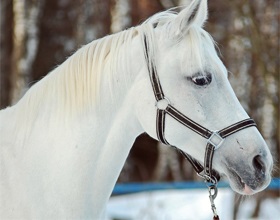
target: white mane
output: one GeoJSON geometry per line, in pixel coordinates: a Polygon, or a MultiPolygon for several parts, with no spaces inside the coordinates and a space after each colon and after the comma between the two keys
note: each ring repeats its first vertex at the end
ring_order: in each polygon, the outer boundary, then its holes
{"type": "MultiPolygon", "coordinates": [[[[32,129],[33,124],[39,114],[41,118],[57,117],[53,121],[62,120],[68,121],[71,116],[77,114],[82,114],[82,111],[90,111],[94,108],[101,108],[102,104],[102,94],[100,93],[101,85],[107,85],[107,95],[110,96],[113,110],[115,96],[123,92],[117,93],[114,91],[126,91],[126,88],[117,88],[116,82],[119,80],[129,83],[132,71],[129,67],[131,62],[137,62],[137,58],[131,57],[131,45],[133,38],[139,35],[143,44],[143,35],[147,37],[149,58],[154,61],[148,60],[147,63],[156,65],[157,44],[154,38],[154,27],[158,27],[166,30],[166,36],[161,36],[170,38],[170,48],[184,39],[180,36],[175,37],[169,34],[170,28],[169,24],[177,16],[176,12],[169,10],[155,15],[139,26],[96,40],[82,47],[59,66],[51,72],[43,79],[30,88],[17,105],[22,111],[17,111],[18,125],[22,125],[26,128],[32,129]],[[120,49],[124,49],[127,53],[120,53],[120,49]],[[43,110],[48,108],[48,112],[43,110]]],[[[213,44],[214,41],[208,33],[199,27],[194,26],[189,32],[186,40],[191,40],[192,50],[183,52],[186,54],[191,53],[198,62],[202,72],[205,58],[200,55],[204,54],[201,42],[206,40],[213,44]]],[[[141,45],[144,54],[145,46],[141,45]]],[[[183,58],[182,61],[185,62],[188,60],[183,58]]]]}

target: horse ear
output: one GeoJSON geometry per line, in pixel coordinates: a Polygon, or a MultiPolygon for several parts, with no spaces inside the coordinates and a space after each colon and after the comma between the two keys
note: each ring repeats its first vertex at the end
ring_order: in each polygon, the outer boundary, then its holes
{"type": "Polygon", "coordinates": [[[194,25],[202,27],[207,18],[208,14],[207,9],[207,0],[192,0],[188,6],[180,12],[173,22],[172,23],[172,28],[175,34],[175,35],[179,35],[184,34],[188,31],[191,26],[194,25]]]}

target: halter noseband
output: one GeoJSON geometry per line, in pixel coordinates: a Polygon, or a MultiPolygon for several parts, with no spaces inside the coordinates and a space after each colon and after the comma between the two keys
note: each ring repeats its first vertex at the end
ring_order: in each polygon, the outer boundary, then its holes
{"type": "MultiPolygon", "coordinates": [[[[226,137],[241,130],[253,126],[257,126],[253,119],[249,118],[238,122],[227,127],[219,131],[211,131],[192,120],[183,114],[181,112],[171,105],[170,101],[166,98],[164,94],[160,83],[159,78],[154,66],[155,65],[148,65],[149,74],[156,101],[157,114],[156,119],[156,130],[158,139],[163,143],[171,146],[175,148],[187,159],[188,159],[199,176],[203,177],[206,181],[215,184],[219,181],[220,177],[216,171],[212,169],[212,163],[214,152],[216,149],[220,147],[226,137]],[[192,130],[203,137],[207,139],[207,143],[205,152],[204,167],[195,159],[188,154],[181,150],[169,144],[165,137],[165,118],[166,114],[167,114],[186,127],[192,130]],[[204,170],[203,174],[200,173],[204,170]]],[[[149,61],[147,40],[145,34],[144,36],[145,54],[148,61],[149,61]]]]}

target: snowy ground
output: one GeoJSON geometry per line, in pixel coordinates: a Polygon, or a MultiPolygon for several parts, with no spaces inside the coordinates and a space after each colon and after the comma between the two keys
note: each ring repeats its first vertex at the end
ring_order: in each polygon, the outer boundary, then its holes
{"type": "MultiPolygon", "coordinates": [[[[166,190],[138,193],[111,197],[106,210],[106,220],[111,220],[115,219],[122,220],[205,220],[209,220],[213,218],[213,216],[210,205],[207,188],[204,190],[198,189],[192,190],[166,190]]],[[[227,188],[219,189],[217,198],[215,200],[216,207],[221,220],[233,220],[233,212],[234,194],[231,189],[227,188]]],[[[259,220],[280,220],[280,198],[276,200],[265,200],[261,207],[259,220]]],[[[255,206],[254,197],[245,197],[241,199],[243,200],[237,219],[240,220],[248,220],[255,206]]]]}

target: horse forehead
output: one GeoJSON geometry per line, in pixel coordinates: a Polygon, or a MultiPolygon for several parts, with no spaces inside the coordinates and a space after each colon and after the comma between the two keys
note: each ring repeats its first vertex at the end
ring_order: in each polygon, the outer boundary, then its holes
{"type": "Polygon", "coordinates": [[[164,56],[169,56],[166,58],[174,61],[178,60],[190,60],[194,63],[202,61],[205,63],[208,61],[208,56],[213,56],[214,59],[218,59],[218,57],[215,48],[215,44],[212,38],[207,32],[203,31],[196,30],[179,39],[173,38],[167,39],[163,39],[159,46],[160,53],[164,56]]]}
{"type": "Polygon", "coordinates": [[[192,45],[188,42],[181,42],[181,43],[165,49],[159,57],[163,57],[158,60],[163,67],[169,67],[165,70],[169,71],[171,67],[182,73],[187,75],[203,71],[211,72],[215,73],[216,72],[226,72],[225,68],[218,56],[215,50],[209,48],[205,45],[201,45],[201,47],[192,45]]]}

